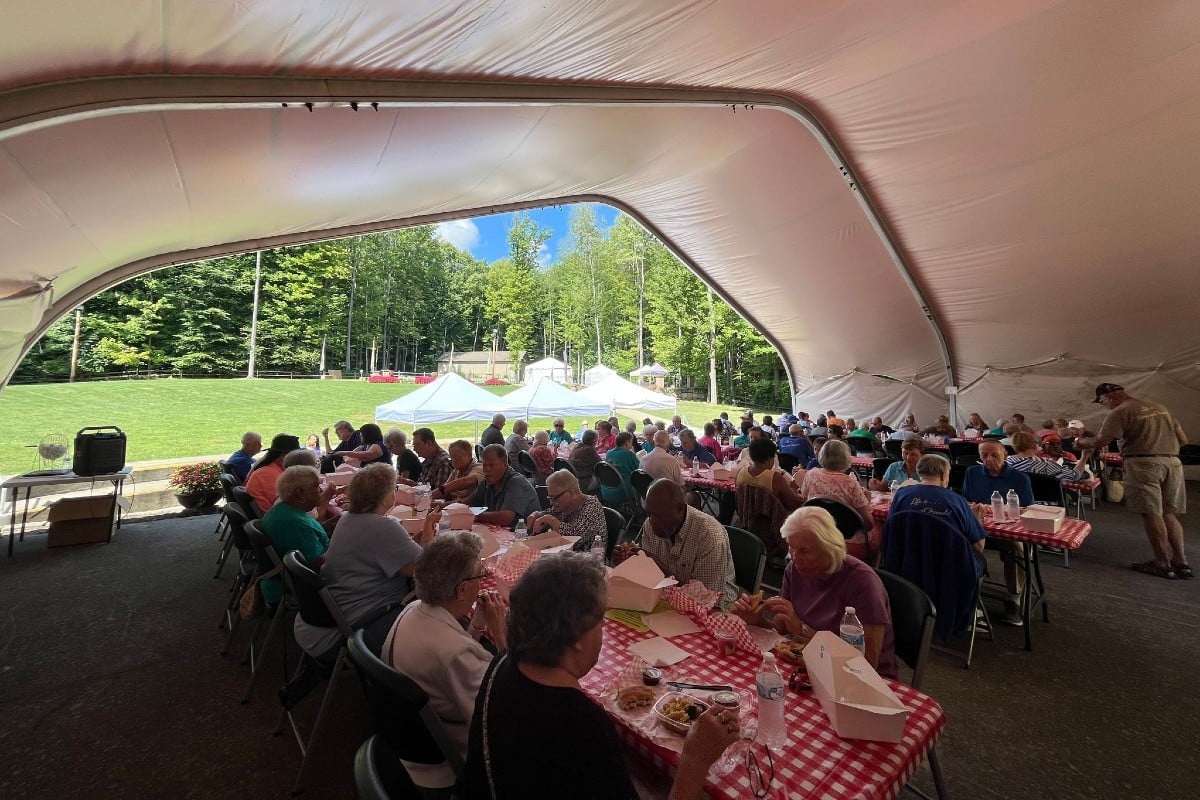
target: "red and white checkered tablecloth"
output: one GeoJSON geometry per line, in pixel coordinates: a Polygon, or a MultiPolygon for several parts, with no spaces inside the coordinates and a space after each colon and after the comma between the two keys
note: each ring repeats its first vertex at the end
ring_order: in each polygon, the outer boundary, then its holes
{"type": "MultiPolygon", "coordinates": [[[[789,738],[783,754],[775,757],[775,781],[770,797],[884,800],[896,798],[945,727],[944,712],[935,700],[897,681],[888,683],[909,710],[903,741],[895,744],[842,739],[833,731],[812,692],[787,693],[786,716],[789,738]],[[787,794],[776,794],[782,785],[787,794]]],[[[713,636],[704,632],[671,638],[671,642],[691,654],[689,658],[665,670],[666,679],[681,678],[694,683],[728,683],[743,693],[743,718],[755,718],[755,676],[762,657],[741,650],[729,657],[722,656],[713,636]]],[[[603,698],[610,690],[614,680],[633,658],[627,647],[654,634],[637,632],[612,620],[605,621],[604,643],[597,665],[580,683],[593,698],[603,698]]],[[[623,741],[644,762],[673,776],[678,768],[679,753],[652,740],[645,732],[618,713],[609,712],[623,741]]],[[[721,776],[710,770],[705,788],[709,797],[742,798],[751,796],[750,780],[743,761],[728,774],[721,776]]],[[[766,768],[760,745],[755,747],[761,765],[766,768]]]]}
{"type": "Polygon", "coordinates": [[[701,470],[699,474],[693,475],[691,470],[681,470],[685,484],[705,488],[732,492],[736,490],[736,480],[732,478],[721,480],[714,479],[710,470],[701,470]]]}
{"type": "Polygon", "coordinates": [[[874,464],[874,457],[866,455],[853,455],[851,458],[851,463],[853,467],[860,468],[873,468],[874,464]]]}
{"type": "Polygon", "coordinates": [[[1109,452],[1107,451],[1100,454],[1100,459],[1106,464],[1114,466],[1123,466],[1123,455],[1120,453],[1109,452]]]}
{"type": "MultiPolygon", "coordinates": [[[[1020,522],[1006,523],[997,523],[992,520],[989,508],[983,526],[989,537],[1006,540],[1031,543],[1044,546],[1072,550],[1078,550],[1092,531],[1091,524],[1083,520],[1066,517],[1057,533],[1050,533],[1028,530],[1020,522]]],[[[885,493],[872,493],[872,515],[880,522],[886,521],[890,507],[890,497],[885,493]]]]}
{"type": "Polygon", "coordinates": [[[1101,485],[1101,478],[1094,476],[1086,480],[1076,481],[1063,481],[1062,484],[1064,488],[1085,494],[1093,492],[1101,485]]]}

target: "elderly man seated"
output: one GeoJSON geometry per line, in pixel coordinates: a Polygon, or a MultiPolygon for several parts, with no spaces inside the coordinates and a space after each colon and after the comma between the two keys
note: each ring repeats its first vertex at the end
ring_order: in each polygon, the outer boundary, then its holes
{"type": "MultiPolygon", "coordinates": [[[[460,531],[438,536],[421,555],[416,564],[414,576],[417,600],[409,604],[395,621],[382,647],[381,659],[417,683],[429,696],[430,706],[445,729],[460,758],[466,759],[470,724],[478,691],[494,656],[478,642],[484,633],[500,650],[506,649],[506,606],[495,591],[481,591],[480,586],[487,573],[480,559],[482,540],[472,532],[460,531]],[[479,601],[473,617],[470,610],[479,601]]],[[[413,782],[424,789],[448,789],[456,782],[454,773],[447,763],[432,765],[402,761],[413,782]]]]}
{"type": "Polygon", "coordinates": [[[653,435],[653,449],[640,460],[639,468],[655,478],[664,478],[683,486],[684,482],[678,460],[670,454],[671,438],[667,431],[657,430],[653,435]]]}
{"type": "MultiPolygon", "coordinates": [[[[986,440],[978,446],[982,463],[970,467],[965,474],[962,496],[969,502],[988,505],[993,492],[999,492],[1001,497],[1006,497],[1008,490],[1016,491],[1021,507],[1032,505],[1033,500],[1031,484],[1027,475],[1006,464],[1007,451],[1001,443],[994,440],[986,440]]],[[[1015,542],[1004,540],[990,540],[987,547],[999,551],[1003,562],[1008,595],[1005,604],[1005,613],[999,620],[1007,625],[1018,626],[1024,624],[1018,608],[1025,577],[1019,565],[1021,545],[1015,542]]]]}
{"type": "Polygon", "coordinates": [[[446,481],[441,487],[431,489],[431,499],[443,499],[449,502],[465,502],[484,480],[482,467],[474,458],[474,452],[470,443],[460,439],[451,443],[448,448],[448,454],[453,468],[446,481]]]}
{"type": "Polygon", "coordinates": [[[322,472],[329,472],[342,463],[342,453],[353,451],[362,446],[362,437],[350,422],[346,420],[340,420],[333,425],[335,434],[339,441],[335,447],[330,444],[328,427],[324,428],[322,432],[325,447],[322,459],[322,472]]]}
{"type": "Polygon", "coordinates": [[[669,480],[659,479],[651,484],[646,497],[646,518],[640,545],[666,575],[672,575],[682,584],[695,579],[711,590],[721,592],[716,605],[725,610],[736,600],[738,595],[728,535],[724,527],[713,517],[687,504],[682,487],[669,480]]]}
{"type": "Polygon", "coordinates": [[[512,528],[518,519],[526,519],[541,508],[535,488],[529,481],[509,466],[507,453],[503,445],[492,444],[484,448],[482,460],[484,480],[476,489],[469,501],[469,505],[486,507],[486,511],[476,517],[481,524],[492,524],[512,528]]]}
{"type": "Polygon", "coordinates": [[[416,482],[406,479],[399,479],[399,483],[410,485],[417,483],[430,485],[431,489],[437,489],[443,487],[453,472],[454,466],[447,452],[438,445],[435,434],[428,428],[420,428],[413,431],[413,448],[423,460],[421,474],[416,482]]]}
{"type": "Polygon", "coordinates": [[[711,465],[717,461],[716,456],[706,447],[698,442],[694,432],[689,429],[684,429],[679,435],[679,447],[678,456],[686,460],[690,464],[698,460],[701,465],[711,465]]]}
{"type": "Polygon", "coordinates": [[[262,449],[262,438],[260,434],[249,430],[242,436],[240,449],[234,452],[226,461],[227,466],[240,482],[244,483],[255,464],[254,458],[262,449]]]}
{"type": "Polygon", "coordinates": [[[503,429],[507,421],[505,415],[501,414],[496,414],[489,425],[483,430],[480,440],[480,444],[484,446],[492,444],[505,444],[505,438],[503,433],[503,429]]]}

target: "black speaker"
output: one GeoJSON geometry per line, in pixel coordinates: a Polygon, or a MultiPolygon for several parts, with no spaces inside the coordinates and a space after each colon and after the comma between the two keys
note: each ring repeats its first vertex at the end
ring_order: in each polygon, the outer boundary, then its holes
{"type": "Polygon", "coordinates": [[[125,467],[127,441],[125,434],[116,426],[100,426],[81,429],[75,437],[72,465],[75,475],[86,476],[117,473],[125,467]]]}

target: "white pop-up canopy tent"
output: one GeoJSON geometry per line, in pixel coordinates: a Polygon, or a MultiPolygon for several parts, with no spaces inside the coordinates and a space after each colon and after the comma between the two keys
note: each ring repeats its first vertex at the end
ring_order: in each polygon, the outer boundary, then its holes
{"type": "Polygon", "coordinates": [[[552,357],[547,357],[527,365],[524,369],[524,380],[527,384],[535,382],[539,379],[544,377],[556,382],[573,383],[573,370],[570,366],[559,360],[552,357]]]}
{"type": "Polygon", "coordinates": [[[663,377],[668,374],[668,370],[660,364],[656,362],[654,364],[640,367],[634,370],[629,373],[630,377],[663,377]]]}
{"type": "Polygon", "coordinates": [[[103,289],[155,267],[230,253],[487,212],[578,200],[605,201],[636,215],[778,347],[799,407],[890,416],[911,409],[925,422],[957,391],[957,413],[1059,415],[1098,421],[1090,387],[1105,379],[1169,404],[1195,437],[1200,431],[1200,330],[1195,321],[1200,237],[1193,218],[1200,159],[1200,6],[1192,0],[1122,3],[968,0],[847,0],[829,3],[651,0],[586,5],[503,0],[398,3],[362,0],[347,14],[332,4],[268,0],[113,0],[103,3],[17,3],[6,9],[0,47],[0,380],[51,323],[103,289]],[[797,314],[796,286],[827,290],[832,281],[855,303],[813,302],[797,314]]]}
{"type": "Polygon", "coordinates": [[[500,398],[500,412],[512,417],[533,418],[563,416],[579,416],[590,417],[603,414],[607,415],[610,411],[610,404],[587,397],[580,393],[572,391],[546,377],[541,377],[500,398]]]}
{"type": "Polygon", "coordinates": [[[612,377],[619,377],[616,371],[602,364],[597,364],[584,372],[584,386],[592,386],[612,377]]]}
{"type": "Polygon", "coordinates": [[[451,372],[442,375],[435,381],[389,403],[378,406],[375,410],[375,420],[380,421],[400,422],[414,425],[456,421],[489,420],[497,413],[503,413],[501,398],[475,385],[455,373],[451,372]]]}
{"type": "Polygon", "coordinates": [[[618,408],[656,410],[674,410],[676,406],[676,397],[655,392],[631,383],[617,375],[613,375],[597,383],[580,390],[578,393],[592,400],[604,403],[613,409],[618,408]]]}

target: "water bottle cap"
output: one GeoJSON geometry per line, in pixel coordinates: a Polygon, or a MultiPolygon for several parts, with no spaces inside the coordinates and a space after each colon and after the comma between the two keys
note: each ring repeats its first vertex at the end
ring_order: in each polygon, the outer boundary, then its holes
{"type": "Polygon", "coordinates": [[[846,606],[845,608],[845,612],[849,614],[854,614],[856,613],[855,608],[856,607],[850,606],[846,606]]]}

